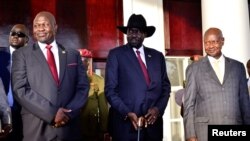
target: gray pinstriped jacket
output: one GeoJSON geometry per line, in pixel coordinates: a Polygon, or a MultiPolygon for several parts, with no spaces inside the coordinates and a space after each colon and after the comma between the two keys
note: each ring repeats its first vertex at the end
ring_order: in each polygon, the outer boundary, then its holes
{"type": "Polygon", "coordinates": [[[250,124],[250,105],[248,93],[248,89],[246,81],[246,72],[244,66],[241,62],[225,57],[225,72],[224,77],[223,84],[221,84],[214,71],[209,61],[207,56],[201,60],[190,65],[186,71],[187,75],[186,95],[184,97],[184,121],[185,135],[186,139],[193,137],[197,137],[199,141],[207,141],[207,128],[209,124],[219,124],[217,125],[226,124],[236,125],[243,124],[250,124]]]}

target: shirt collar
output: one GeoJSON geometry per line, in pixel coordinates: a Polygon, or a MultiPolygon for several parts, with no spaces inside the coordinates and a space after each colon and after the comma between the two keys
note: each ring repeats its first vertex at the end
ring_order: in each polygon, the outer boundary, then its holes
{"type": "Polygon", "coordinates": [[[10,54],[14,54],[13,53],[16,49],[14,47],[10,46],[10,54]]]}
{"type": "Polygon", "coordinates": [[[135,48],[133,48],[134,52],[138,51],[136,50],[140,51],[140,54],[144,54],[144,47],[142,45],[141,47],[137,49],[135,48]]]}
{"type": "MultiPolygon", "coordinates": [[[[43,50],[45,50],[47,45],[48,44],[44,43],[38,42],[39,47],[43,50]]],[[[55,39],[50,45],[54,47],[57,46],[56,43],[55,39]]]]}
{"type": "Polygon", "coordinates": [[[225,61],[225,58],[223,54],[222,54],[219,59],[215,59],[214,57],[208,56],[209,61],[212,63],[216,61],[223,62],[225,61]]]}

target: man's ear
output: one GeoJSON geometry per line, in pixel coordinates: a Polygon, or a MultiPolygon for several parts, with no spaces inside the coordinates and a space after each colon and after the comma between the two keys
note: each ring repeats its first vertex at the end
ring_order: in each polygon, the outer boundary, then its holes
{"type": "Polygon", "coordinates": [[[225,40],[223,36],[221,39],[222,45],[224,45],[224,40],[225,40]]]}
{"type": "Polygon", "coordinates": [[[26,37],[25,40],[26,45],[27,44],[29,40],[29,37],[26,37]]]}

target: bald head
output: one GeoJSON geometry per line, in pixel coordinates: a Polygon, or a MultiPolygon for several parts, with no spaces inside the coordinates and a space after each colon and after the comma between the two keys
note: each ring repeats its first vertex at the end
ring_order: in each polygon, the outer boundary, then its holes
{"type": "Polygon", "coordinates": [[[42,11],[37,14],[33,22],[33,32],[34,38],[38,41],[42,43],[49,44],[51,44],[55,39],[55,38],[57,31],[57,26],[55,18],[51,13],[46,11],[42,11]]]}
{"type": "Polygon", "coordinates": [[[9,42],[10,46],[11,46],[16,49],[20,48],[21,47],[26,46],[29,40],[29,31],[25,25],[21,24],[17,24],[13,26],[10,32],[9,37],[9,42]]]}
{"type": "Polygon", "coordinates": [[[209,28],[205,33],[204,36],[206,37],[213,34],[214,35],[215,35],[219,38],[224,40],[224,38],[221,30],[217,28],[211,27],[213,28],[209,28]]]}
{"type": "Polygon", "coordinates": [[[45,17],[50,21],[52,25],[56,25],[56,21],[54,15],[52,13],[45,11],[41,11],[43,12],[39,12],[36,16],[33,22],[33,23],[40,17],[45,17]]]}

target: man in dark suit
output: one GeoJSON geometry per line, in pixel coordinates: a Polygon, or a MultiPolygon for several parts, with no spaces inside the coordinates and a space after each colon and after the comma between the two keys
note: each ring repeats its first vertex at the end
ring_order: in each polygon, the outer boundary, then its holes
{"type": "Polygon", "coordinates": [[[37,14],[33,22],[33,34],[37,42],[32,46],[21,48],[13,53],[12,78],[12,84],[15,97],[22,107],[21,113],[23,122],[23,141],[81,141],[80,124],[80,110],[85,103],[88,96],[89,84],[85,69],[82,63],[80,55],[78,51],[71,48],[64,47],[56,42],[55,38],[57,31],[57,25],[54,16],[48,12],[44,11],[37,14]]]}
{"type": "Polygon", "coordinates": [[[243,63],[227,57],[223,55],[221,51],[224,44],[224,38],[221,30],[217,28],[209,28],[204,35],[204,42],[205,52],[208,54],[204,58],[197,62],[192,63],[187,69],[187,84],[185,88],[186,92],[184,96],[184,119],[185,137],[187,141],[208,141],[208,125],[233,125],[250,124],[250,105],[246,80],[246,72],[243,63]]]}
{"type": "Polygon", "coordinates": [[[7,102],[7,99],[1,77],[0,78],[0,114],[1,112],[0,117],[0,140],[2,141],[2,140],[6,141],[6,137],[11,133],[12,129],[11,112],[11,110],[7,102]]]}
{"type": "Polygon", "coordinates": [[[162,141],[163,137],[163,121],[162,116],[167,105],[171,88],[166,69],[165,59],[162,53],[153,49],[144,46],[143,44],[144,38],[152,36],[155,31],[155,26],[146,26],[146,21],[142,15],[132,14],[128,21],[127,27],[122,26],[118,26],[118,29],[127,35],[128,44],[110,50],[107,61],[105,79],[105,94],[108,101],[111,106],[109,113],[109,128],[113,141],[124,141],[135,140],[139,137],[142,141],[162,141]],[[145,121],[146,125],[146,128],[139,126],[139,121],[145,121]],[[146,119],[144,120],[138,120],[140,119],[146,119]]]}
{"type": "Polygon", "coordinates": [[[13,95],[12,94],[10,76],[11,78],[10,72],[12,63],[11,62],[12,55],[15,50],[25,46],[28,44],[29,39],[28,34],[29,36],[29,32],[26,26],[22,24],[15,24],[10,31],[9,38],[9,47],[0,47],[0,76],[2,77],[4,86],[5,93],[7,94],[8,99],[8,103],[11,108],[12,116],[12,122],[13,130],[11,134],[7,137],[6,141],[21,141],[22,139],[22,122],[20,112],[21,108],[19,104],[13,99],[13,95]]]}

